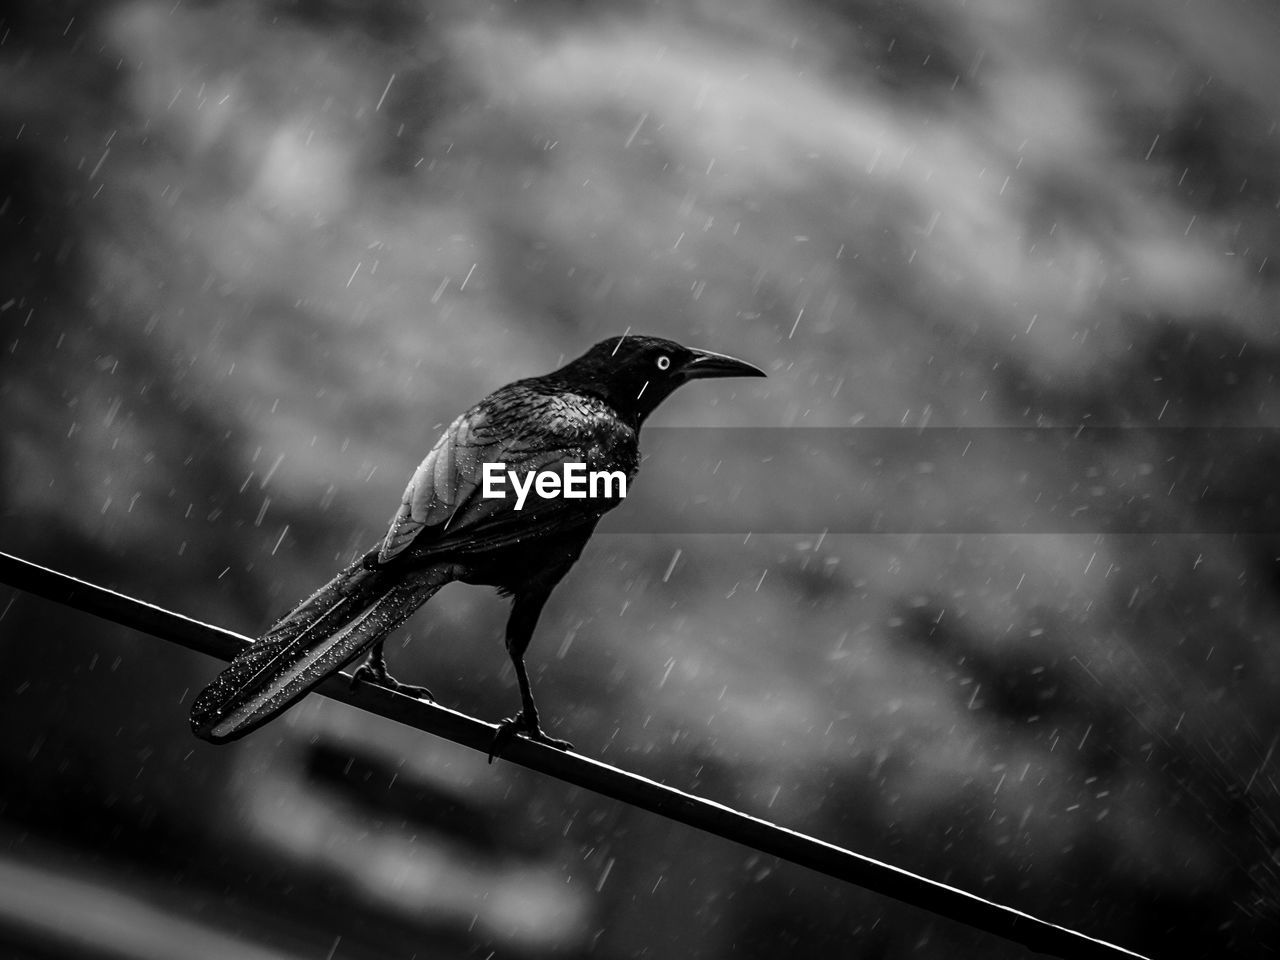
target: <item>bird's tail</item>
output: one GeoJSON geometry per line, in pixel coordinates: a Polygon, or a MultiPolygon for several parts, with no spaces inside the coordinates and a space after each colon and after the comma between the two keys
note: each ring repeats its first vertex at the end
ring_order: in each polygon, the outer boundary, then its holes
{"type": "Polygon", "coordinates": [[[336,673],[392,631],[455,576],[447,563],[408,572],[375,567],[361,556],[273,626],[267,633],[239,654],[195,700],[189,720],[196,735],[216,744],[238,739],[285,711],[331,674],[336,673]]]}

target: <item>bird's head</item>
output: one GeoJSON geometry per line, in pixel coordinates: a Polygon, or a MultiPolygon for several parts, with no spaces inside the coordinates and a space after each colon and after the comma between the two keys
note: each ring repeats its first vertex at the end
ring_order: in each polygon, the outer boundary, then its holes
{"type": "Polygon", "coordinates": [[[621,413],[635,417],[637,425],[679,386],[696,379],[727,377],[765,377],[764,371],[747,362],[718,353],[690,348],[666,339],[628,334],[603,340],[553,375],[593,395],[599,396],[621,413]]]}

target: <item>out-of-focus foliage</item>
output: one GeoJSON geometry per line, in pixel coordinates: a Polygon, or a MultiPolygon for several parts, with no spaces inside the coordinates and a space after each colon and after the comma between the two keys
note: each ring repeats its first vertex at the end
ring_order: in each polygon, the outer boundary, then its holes
{"type": "MultiPolygon", "coordinates": [[[[1280,23],[1267,5],[1241,2],[862,2],[473,3],[466,2],[29,2],[0,21],[0,547],[253,635],[381,531],[410,472],[446,421],[490,390],[629,328],[741,355],[768,368],[770,380],[693,385],[667,402],[654,423],[722,427],[1119,426],[1112,463],[1163,465],[1199,453],[1159,426],[1275,427],[1280,235],[1280,23]]],[[[1157,956],[1263,955],[1278,938],[1276,739],[1280,718],[1276,536],[1020,532],[1015,521],[984,535],[758,535],[772,503],[812,484],[846,486],[849,514],[910,513],[919,482],[886,483],[873,462],[828,454],[795,464],[795,488],[737,476],[718,511],[744,535],[644,534],[643,503],[624,504],[546,608],[530,662],[549,727],[582,751],[1157,956]]],[[[98,942],[146,929],[214,957],[256,942],[275,955],[742,957],[1018,955],[1014,950],[893,904],[317,701],[231,749],[200,745],[187,734],[184,713],[215,664],[7,590],[0,595],[0,882],[37,900],[105,904],[131,923],[86,928],[98,942]]],[[[482,590],[449,587],[415,621],[392,667],[470,713],[505,716],[516,698],[500,640],[505,607],[482,590]]],[[[1214,496],[1244,505],[1270,495],[1272,445],[1215,463],[1214,496]]],[[[646,497],[688,508],[677,458],[644,464],[646,497]]],[[[0,909],[9,939],[51,937],[60,919],[0,909]]],[[[963,515],[977,490],[932,487],[929,516],[963,515]]],[[[1077,464],[1048,460],[1068,485],[1077,464]]],[[[1035,508],[1031,486],[1008,514],[1035,508]]]]}

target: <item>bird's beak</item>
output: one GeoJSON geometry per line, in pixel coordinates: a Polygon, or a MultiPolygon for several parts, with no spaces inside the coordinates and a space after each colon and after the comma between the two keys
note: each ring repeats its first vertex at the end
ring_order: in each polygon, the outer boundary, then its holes
{"type": "Polygon", "coordinates": [[[708,378],[737,377],[767,377],[764,371],[750,363],[725,355],[708,351],[693,350],[693,357],[684,363],[679,371],[685,380],[708,378]]]}

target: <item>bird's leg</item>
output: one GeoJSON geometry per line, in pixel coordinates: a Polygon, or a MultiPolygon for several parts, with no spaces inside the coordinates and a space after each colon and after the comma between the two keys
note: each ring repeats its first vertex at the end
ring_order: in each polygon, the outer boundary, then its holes
{"type": "Polygon", "coordinates": [[[434,696],[427,688],[403,683],[390,676],[387,670],[384,649],[385,638],[375,643],[371,650],[366,661],[354,671],[351,680],[352,686],[360,682],[371,682],[408,696],[418,699],[435,702],[434,696]]]}
{"type": "Polygon", "coordinates": [[[515,670],[521,697],[522,709],[516,716],[501,721],[489,753],[489,763],[504,750],[518,732],[522,732],[530,739],[564,750],[572,749],[569,742],[550,737],[541,730],[524,659],[524,655],[528,647],[540,613],[550,591],[541,589],[535,593],[517,594],[506,630],[506,646],[515,670]]]}

